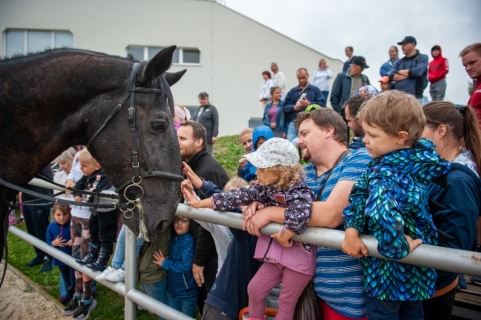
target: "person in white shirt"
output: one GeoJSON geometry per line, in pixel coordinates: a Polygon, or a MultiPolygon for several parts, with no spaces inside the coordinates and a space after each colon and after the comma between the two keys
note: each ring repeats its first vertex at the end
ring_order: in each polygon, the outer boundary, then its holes
{"type": "Polygon", "coordinates": [[[286,79],[284,75],[281,71],[279,71],[277,63],[273,62],[271,64],[271,71],[273,72],[273,76],[272,79],[274,83],[274,86],[278,86],[281,90],[282,95],[281,96],[281,100],[284,100],[285,97],[287,92],[285,83],[286,79]]]}
{"type": "Polygon", "coordinates": [[[262,74],[264,81],[261,85],[260,91],[259,100],[262,104],[262,110],[264,111],[266,104],[271,101],[270,88],[275,85],[274,84],[273,80],[271,79],[271,75],[269,71],[263,71],[262,74]]]}
{"type": "Polygon", "coordinates": [[[319,62],[318,68],[315,70],[313,74],[310,82],[314,85],[319,88],[324,96],[326,102],[329,94],[329,79],[333,78],[333,74],[332,72],[327,65],[326,60],[322,58],[319,62]]]}

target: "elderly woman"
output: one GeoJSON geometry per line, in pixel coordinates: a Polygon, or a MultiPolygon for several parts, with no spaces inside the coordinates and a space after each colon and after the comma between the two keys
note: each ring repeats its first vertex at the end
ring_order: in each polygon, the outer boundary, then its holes
{"type": "Polygon", "coordinates": [[[259,99],[260,102],[262,102],[263,109],[264,109],[266,105],[271,99],[270,88],[275,85],[274,84],[273,80],[271,78],[271,73],[268,71],[263,71],[262,74],[264,81],[261,85],[259,99]]]}
{"type": "Polygon", "coordinates": [[[326,60],[322,58],[319,62],[318,68],[315,70],[312,76],[311,83],[312,84],[320,89],[323,94],[326,102],[329,94],[329,79],[333,78],[333,74],[332,72],[327,65],[326,60]]]}
{"type": "MultiPolygon", "coordinates": [[[[429,197],[438,205],[432,205],[430,209],[437,228],[441,231],[439,237],[440,246],[457,249],[468,250],[475,250],[478,244],[477,233],[477,223],[481,210],[481,181],[480,177],[481,161],[481,136],[474,111],[469,107],[457,107],[449,102],[437,101],[425,105],[423,109],[426,119],[426,126],[422,136],[431,140],[436,144],[436,150],[443,158],[452,162],[452,169],[446,176],[446,181],[442,186],[433,183],[429,184],[429,197]]],[[[459,279],[458,274],[439,270],[436,286],[436,292],[433,298],[423,301],[425,320],[435,319],[437,320],[450,319],[455,298],[456,289],[459,279]]]]}

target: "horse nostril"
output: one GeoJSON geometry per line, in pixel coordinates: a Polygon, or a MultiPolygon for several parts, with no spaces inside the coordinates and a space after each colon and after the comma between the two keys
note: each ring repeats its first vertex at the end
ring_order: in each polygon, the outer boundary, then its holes
{"type": "Polygon", "coordinates": [[[156,233],[158,234],[164,232],[170,225],[169,221],[167,220],[163,220],[157,225],[156,229],[156,233]]]}

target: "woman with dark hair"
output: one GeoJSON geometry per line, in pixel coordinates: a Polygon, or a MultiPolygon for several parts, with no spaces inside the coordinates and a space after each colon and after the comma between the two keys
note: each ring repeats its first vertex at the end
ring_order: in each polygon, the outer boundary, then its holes
{"type": "Polygon", "coordinates": [[[262,104],[262,105],[264,109],[266,105],[271,99],[270,88],[275,85],[274,84],[273,80],[271,79],[271,75],[269,71],[263,71],[262,74],[264,81],[261,85],[260,91],[259,100],[262,104]]]}
{"type": "Polygon", "coordinates": [[[287,126],[285,122],[285,115],[282,106],[284,105],[284,101],[280,100],[282,95],[281,88],[276,86],[270,87],[270,94],[273,100],[267,104],[265,108],[263,118],[262,120],[264,125],[270,127],[273,132],[275,137],[285,138],[287,134],[287,126]]]}
{"type": "MultiPolygon", "coordinates": [[[[443,158],[452,162],[452,169],[446,176],[445,182],[439,184],[431,183],[429,186],[430,210],[439,233],[439,245],[450,248],[466,250],[476,250],[478,243],[478,231],[477,224],[481,209],[481,181],[480,177],[481,163],[481,135],[477,123],[476,115],[470,107],[458,107],[449,102],[437,101],[426,104],[423,108],[426,119],[426,126],[422,136],[431,140],[436,144],[436,151],[443,158]]],[[[459,274],[437,270],[438,277],[436,285],[436,292],[433,298],[423,301],[425,320],[435,319],[437,320],[450,319],[455,298],[456,288],[460,278],[459,274]]]]}

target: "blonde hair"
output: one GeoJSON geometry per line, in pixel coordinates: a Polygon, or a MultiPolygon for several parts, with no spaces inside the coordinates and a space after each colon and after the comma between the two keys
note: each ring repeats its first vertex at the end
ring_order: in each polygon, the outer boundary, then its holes
{"type": "Polygon", "coordinates": [[[263,169],[267,172],[270,172],[277,176],[277,182],[273,184],[274,187],[280,189],[287,189],[295,183],[299,182],[303,177],[304,172],[303,167],[299,164],[293,165],[295,166],[275,165],[275,166],[263,169]]]}
{"type": "Polygon", "coordinates": [[[74,158],[76,154],[76,150],[72,147],[70,147],[59,155],[55,160],[55,161],[59,163],[62,162],[72,161],[74,158]]]}
{"type": "Polygon", "coordinates": [[[78,159],[82,159],[81,158],[87,161],[92,162],[96,164],[100,164],[95,160],[97,159],[93,158],[89,151],[85,148],[80,151],[79,151],[78,155],[78,159]]]}
{"type": "Polygon", "coordinates": [[[227,191],[235,189],[239,189],[243,187],[248,185],[247,181],[237,176],[234,176],[228,181],[224,187],[223,191],[227,191]]]}
{"type": "Polygon", "coordinates": [[[325,59],[324,58],[320,59],[320,60],[318,64],[319,69],[320,68],[323,61],[327,63],[325,59]]]}
{"type": "Polygon", "coordinates": [[[247,129],[243,129],[239,135],[239,139],[240,141],[241,137],[245,135],[246,134],[252,134],[254,130],[253,128],[245,128],[247,129]]]}
{"type": "Polygon", "coordinates": [[[409,134],[405,144],[410,146],[417,142],[421,137],[426,124],[426,120],[421,105],[413,95],[396,90],[390,90],[381,93],[365,102],[363,105],[356,118],[365,123],[371,126],[378,126],[387,134],[393,136],[397,136],[400,131],[405,131],[409,134]]]}

